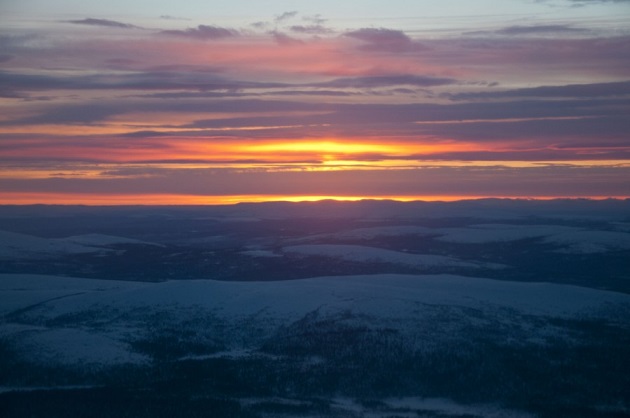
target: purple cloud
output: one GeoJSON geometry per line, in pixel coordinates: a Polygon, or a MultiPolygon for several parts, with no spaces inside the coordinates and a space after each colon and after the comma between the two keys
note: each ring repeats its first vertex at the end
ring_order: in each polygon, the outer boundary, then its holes
{"type": "Polygon", "coordinates": [[[60,89],[79,90],[87,89],[106,90],[116,89],[125,90],[158,90],[193,89],[202,91],[221,90],[237,90],[247,88],[275,88],[288,86],[282,83],[273,83],[233,80],[211,73],[180,71],[147,71],[124,74],[110,74],[104,73],[97,75],[78,76],[73,77],[53,75],[20,74],[0,71],[0,89],[10,89],[14,91],[40,91],[60,89]]]}
{"type": "MultiPolygon", "coordinates": [[[[507,140],[523,140],[537,142],[540,147],[551,146],[558,147],[561,143],[568,148],[574,147],[583,148],[587,146],[591,148],[605,147],[604,139],[609,141],[609,145],[615,148],[610,154],[615,154],[620,152],[619,148],[628,146],[625,133],[630,129],[630,122],[624,116],[611,116],[607,117],[560,118],[545,117],[511,121],[507,119],[502,123],[500,118],[494,119],[461,123],[455,119],[452,124],[446,123],[421,125],[420,133],[453,138],[464,141],[471,140],[478,142],[489,142],[507,140]]],[[[595,150],[590,157],[601,158],[601,151],[595,150]]]]}
{"type": "Polygon", "coordinates": [[[425,49],[426,47],[414,41],[402,31],[383,28],[364,28],[353,31],[345,32],[344,36],[360,40],[366,43],[361,49],[368,50],[373,50],[377,51],[382,50],[394,52],[401,52],[416,49],[425,49]]]}
{"type": "Polygon", "coordinates": [[[297,14],[299,12],[295,11],[291,11],[289,12],[285,12],[275,17],[275,22],[278,23],[294,18],[297,14]]]}
{"type": "Polygon", "coordinates": [[[503,35],[521,35],[545,33],[574,33],[589,32],[589,29],[580,28],[576,28],[565,25],[546,25],[524,26],[511,26],[495,31],[495,33],[503,35]]]}
{"type": "Polygon", "coordinates": [[[323,26],[318,24],[312,25],[295,25],[290,27],[289,29],[294,32],[308,34],[324,34],[332,32],[331,30],[323,26]]]}
{"type": "Polygon", "coordinates": [[[568,0],[574,3],[586,3],[584,4],[591,3],[630,3],[630,0],[568,0]]]}
{"type": "Polygon", "coordinates": [[[137,28],[137,26],[116,21],[104,19],[88,18],[80,20],[73,20],[67,21],[70,23],[83,25],[98,26],[117,28],[122,28],[126,29],[137,28]]]}
{"type": "Polygon", "coordinates": [[[250,25],[255,28],[260,30],[263,29],[264,29],[269,26],[269,23],[267,22],[262,21],[258,21],[256,22],[250,24],[250,25]]]}
{"type": "Polygon", "coordinates": [[[363,28],[357,30],[345,33],[346,36],[362,40],[367,42],[381,44],[403,44],[412,43],[411,39],[402,31],[383,28],[363,28]]]}
{"type": "Polygon", "coordinates": [[[466,100],[489,99],[520,98],[582,98],[610,97],[630,95],[630,81],[624,81],[620,82],[599,83],[587,84],[578,84],[559,86],[544,86],[501,91],[467,92],[447,95],[447,97],[456,100],[466,100]]]}
{"type": "Polygon", "coordinates": [[[265,194],[276,195],[304,194],[304,185],[309,185],[309,193],[324,195],[422,195],[495,196],[559,196],[616,195],[627,187],[628,168],[546,166],[531,168],[511,168],[498,165],[494,167],[435,167],[413,170],[351,170],[316,172],[295,172],[216,168],[196,169],[154,169],[142,172],[128,172],[126,176],[95,179],[77,178],[63,178],[0,180],[0,187],[5,191],[50,192],[92,193],[96,192],[120,194],[166,193],[204,195],[265,194]]]}
{"type": "Polygon", "coordinates": [[[492,31],[475,31],[465,33],[468,35],[505,35],[509,36],[547,34],[574,34],[591,32],[589,29],[572,27],[567,25],[539,25],[525,26],[516,25],[507,27],[492,31]]]}
{"type": "Polygon", "coordinates": [[[160,19],[167,20],[180,20],[178,21],[185,20],[191,20],[187,18],[178,17],[169,15],[162,15],[161,14],[160,19]]]}
{"type": "Polygon", "coordinates": [[[346,88],[373,88],[406,85],[410,85],[420,87],[427,87],[452,84],[456,84],[457,80],[450,78],[406,74],[402,75],[391,75],[375,76],[339,78],[331,81],[313,84],[314,86],[323,87],[346,88]]]}
{"type": "Polygon", "coordinates": [[[322,18],[320,14],[315,14],[317,15],[310,16],[306,16],[302,18],[305,21],[310,22],[315,25],[321,25],[327,21],[327,19],[323,18],[322,18]]]}
{"type": "Polygon", "coordinates": [[[200,25],[196,28],[189,28],[185,30],[165,30],[160,32],[160,34],[205,40],[220,39],[238,36],[239,32],[235,30],[211,25],[200,25]]]}
{"type": "Polygon", "coordinates": [[[272,31],[271,33],[273,37],[277,44],[284,46],[296,45],[303,44],[303,41],[300,40],[289,36],[281,32],[277,31],[272,31]]]}

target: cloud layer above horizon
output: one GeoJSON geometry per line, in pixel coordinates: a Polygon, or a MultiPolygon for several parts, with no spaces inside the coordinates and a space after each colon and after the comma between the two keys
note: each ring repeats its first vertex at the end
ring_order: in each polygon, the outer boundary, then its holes
{"type": "Polygon", "coordinates": [[[160,196],[171,196],[167,202],[214,202],[216,197],[247,196],[448,197],[630,197],[630,34],[628,1],[513,0],[493,11],[483,0],[476,0],[477,12],[435,6],[430,2],[416,1],[414,15],[392,0],[389,15],[373,18],[374,9],[350,15],[349,3],[337,7],[324,1],[316,14],[307,2],[295,2],[295,10],[271,9],[264,13],[198,5],[197,14],[183,15],[172,9],[141,9],[145,2],[137,0],[109,15],[85,1],[81,9],[25,11],[27,6],[9,2],[0,6],[0,117],[0,198],[7,203],[119,202],[160,203],[160,196]]]}

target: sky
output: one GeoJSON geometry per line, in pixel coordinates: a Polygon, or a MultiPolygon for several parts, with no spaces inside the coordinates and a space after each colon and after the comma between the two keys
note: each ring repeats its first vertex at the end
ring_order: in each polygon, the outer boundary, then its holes
{"type": "Polygon", "coordinates": [[[215,204],[247,201],[386,198],[405,200],[451,200],[488,197],[511,198],[630,198],[630,0],[393,0],[295,1],[281,0],[186,1],[130,0],[0,0],[0,202],[11,204],[215,204]]]}

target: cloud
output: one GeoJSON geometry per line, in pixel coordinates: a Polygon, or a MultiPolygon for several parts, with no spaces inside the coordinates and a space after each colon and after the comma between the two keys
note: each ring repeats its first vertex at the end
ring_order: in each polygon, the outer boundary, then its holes
{"type": "Polygon", "coordinates": [[[166,69],[159,71],[143,71],[124,73],[107,73],[103,72],[95,75],[73,76],[50,74],[23,74],[12,72],[0,71],[0,94],[6,97],[23,97],[23,92],[36,92],[62,90],[80,91],[85,90],[134,91],[139,90],[152,91],[193,90],[204,92],[214,91],[233,92],[245,89],[258,88],[285,88],[291,86],[285,83],[254,81],[247,81],[230,79],[211,72],[186,71],[181,68],[174,68],[171,72],[166,69]]]}
{"type": "Polygon", "coordinates": [[[80,20],[73,20],[67,21],[70,23],[84,25],[99,26],[117,28],[124,28],[126,29],[137,28],[137,26],[116,21],[104,19],[88,18],[80,20]]]}
{"type": "Polygon", "coordinates": [[[298,39],[289,36],[281,32],[277,31],[272,31],[271,33],[273,37],[277,44],[285,46],[299,45],[304,44],[304,42],[298,39]]]}
{"type": "Polygon", "coordinates": [[[347,92],[335,90],[278,90],[276,91],[272,91],[259,95],[264,96],[268,95],[271,96],[275,95],[286,96],[331,96],[344,97],[356,95],[358,94],[356,93],[347,92]]]}
{"type": "Polygon", "coordinates": [[[318,14],[311,16],[305,16],[301,19],[309,24],[304,25],[294,25],[289,28],[293,32],[317,35],[320,34],[326,34],[334,32],[332,29],[328,28],[323,25],[327,20],[327,19],[320,17],[322,16],[318,14]]]}
{"type": "Polygon", "coordinates": [[[574,3],[630,3],[630,0],[567,0],[574,3]]]}
{"type": "Polygon", "coordinates": [[[425,49],[426,47],[414,41],[402,31],[383,28],[363,28],[354,31],[346,32],[344,36],[360,40],[366,44],[361,47],[365,50],[382,51],[401,52],[416,49],[425,49]]]}
{"type": "MultiPolygon", "coordinates": [[[[434,167],[409,170],[384,170],[306,171],[300,172],[257,169],[209,168],[163,168],[145,169],[139,172],[128,171],[131,176],[93,176],[89,178],[0,179],[0,187],[4,192],[87,193],[133,194],[141,199],[146,194],[161,193],[187,195],[302,195],[306,194],[352,196],[407,195],[506,196],[583,196],[620,195],[619,190],[626,190],[627,184],[624,180],[630,173],[629,168],[548,166],[525,168],[512,168],[498,165],[494,167],[434,167]]],[[[124,173],[125,167],[120,167],[120,174],[124,173]]]]}
{"type": "MultiPolygon", "coordinates": [[[[630,0],[563,0],[573,7],[584,7],[593,4],[597,4],[612,3],[619,4],[630,3],[630,0]]],[[[536,0],[536,2],[541,3],[551,3],[556,0],[536,0]]]]}
{"type": "Polygon", "coordinates": [[[288,11],[290,12],[285,12],[281,14],[276,16],[274,20],[277,23],[283,22],[290,19],[294,18],[298,13],[297,11],[288,11]]]}
{"type": "Polygon", "coordinates": [[[629,0],[568,0],[571,8],[580,8],[587,7],[591,5],[606,4],[614,4],[625,5],[629,3],[629,0]]]}
{"type": "Polygon", "coordinates": [[[332,30],[321,25],[317,24],[311,25],[295,25],[290,27],[289,29],[294,32],[308,34],[324,34],[331,33],[332,30]]]}
{"type": "MultiPolygon", "coordinates": [[[[121,101],[117,100],[103,101],[86,106],[79,104],[56,105],[41,110],[38,114],[21,118],[15,118],[9,121],[0,121],[0,126],[50,124],[96,124],[107,120],[116,115],[139,112],[148,113],[158,113],[183,114],[203,112],[212,113],[232,113],[237,115],[229,120],[231,125],[234,119],[242,118],[250,113],[281,112],[290,118],[293,111],[319,112],[328,110],[328,105],[317,104],[297,101],[265,100],[248,99],[242,100],[224,98],[223,94],[218,96],[223,100],[185,100],[191,97],[185,93],[175,93],[172,97],[167,96],[163,97],[159,94],[154,97],[150,96],[144,100],[121,101]],[[149,100],[153,98],[161,99],[166,98],[172,100],[149,100]]],[[[170,121],[164,120],[162,126],[171,126],[170,121]]],[[[192,99],[198,99],[199,95],[194,95],[192,99]]],[[[210,93],[207,98],[213,99],[210,93]]]]}
{"type": "Polygon", "coordinates": [[[501,91],[467,92],[447,95],[450,99],[459,100],[494,99],[517,98],[592,98],[603,97],[630,96],[630,81],[622,81],[620,82],[599,83],[585,84],[577,84],[557,86],[544,86],[501,91]]]}
{"type": "Polygon", "coordinates": [[[0,71],[0,90],[4,90],[9,89],[15,91],[24,91],[43,90],[61,88],[71,88],[76,79],[67,77],[61,78],[54,77],[43,75],[21,74],[4,71],[0,71]]]}
{"type": "Polygon", "coordinates": [[[371,88],[386,87],[404,85],[408,85],[420,87],[427,87],[452,84],[456,84],[457,80],[451,78],[403,74],[405,75],[392,75],[340,78],[326,82],[313,84],[314,86],[323,87],[346,88],[371,88]]]}
{"type": "Polygon", "coordinates": [[[371,43],[382,44],[406,44],[412,42],[410,38],[402,31],[383,28],[364,28],[353,31],[347,32],[343,35],[371,43]]]}
{"type": "Polygon", "coordinates": [[[185,30],[165,30],[160,32],[160,34],[205,40],[228,38],[238,36],[239,34],[238,30],[209,25],[200,25],[196,28],[189,28],[185,30]]]}
{"type": "Polygon", "coordinates": [[[327,21],[328,20],[324,18],[319,14],[315,14],[317,15],[309,16],[304,16],[302,19],[315,25],[321,25],[327,21]]]}
{"type": "MultiPolygon", "coordinates": [[[[115,115],[123,114],[131,111],[131,108],[124,106],[95,105],[91,106],[57,106],[41,114],[20,119],[16,119],[11,123],[32,125],[43,124],[89,124],[101,122],[115,115]]],[[[5,122],[0,122],[0,126],[12,124],[5,122]]]]}
{"type": "Polygon", "coordinates": [[[482,121],[462,122],[454,119],[452,123],[428,124],[423,124],[420,132],[427,135],[456,138],[460,141],[491,142],[499,142],[507,140],[518,141],[526,141],[530,144],[535,144],[535,148],[542,149],[549,147],[557,148],[561,145],[566,148],[579,148],[583,156],[588,155],[594,159],[602,158],[602,152],[599,148],[610,148],[607,153],[612,154],[620,153],[623,148],[627,148],[625,135],[621,132],[630,130],[630,122],[624,116],[608,117],[569,117],[565,118],[544,117],[519,120],[506,119],[503,123],[498,118],[482,121]],[[594,149],[591,153],[584,152],[585,147],[594,149]],[[606,146],[605,141],[609,141],[611,146],[606,146]]]}
{"type": "Polygon", "coordinates": [[[514,25],[491,31],[478,31],[466,32],[465,35],[496,35],[509,36],[532,35],[568,34],[578,34],[591,32],[589,29],[572,27],[568,25],[534,25],[528,26],[514,25]]]}
{"type": "Polygon", "coordinates": [[[589,29],[571,27],[566,25],[546,25],[524,26],[515,25],[503,28],[496,31],[493,33],[504,35],[521,35],[536,34],[559,33],[578,33],[589,32],[589,29]]]}
{"type": "Polygon", "coordinates": [[[23,94],[18,92],[10,87],[0,86],[0,97],[4,98],[21,99],[25,99],[29,98],[27,96],[23,94]]]}
{"type": "MultiPolygon", "coordinates": [[[[34,126],[50,124],[94,125],[111,120],[113,116],[138,113],[172,114],[172,118],[160,116],[154,130],[177,127],[182,131],[166,134],[174,137],[214,135],[197,129],[221,130],[222,136],[263,138],[281,134],[287,138],[303,138],[306,126],[309,136],[360,137],[368,138],[391,137],[412,141],[421,137],[448,138],[453,141],[488,143],[510,140],[527,141],[530,148],[561,142],[602,144],[606,139],[625,147],[630,121],[627,117],[628,98],[602,95],[601,91],[628,90],[628,86],[589,86],[583,94],[569,86],[566,91],[549,91],[547,97],[529,97],[530,91],[523,97],[500,97],[511,100],[442,104],[437,103],[379,104],[363,100],[359,103],[335,103],[333,98],[347,96],[346,88],[364,89],[410,85],[418,87],[439,83],[456,83],[456,80],[426,78],[421,76],[361,77],[332,80],[333,85],[301,86],[307,90],[296,89],[300,84],[257,83],[216,78],[216,90],[181,91],[181,81],[161,77],[158,72],[155,78],[142,86],[157,93],[145,96],[136,96],[130,101],[110,100],[85,106],[81,104],[42,107],[38,114],[2,122],[4,126],[34,126]],[[216,112],[233,116],[179,123],[180,115],[216,112]],[[251,97],[294,97],[295,101],[257,100],[251,97]],[[269,91],[248,93],[247,87],[264,88],[269,91]],[[328,96],[330,100],[318,101],[316,96],[328,96]],[[229,85],[234,89],[219,89],[229,85]],[[570,93],[575,97],[562,98],[570,93]],[[172,87],[173,93],[164,92],[172,87]]],[[[128,81],[124,84],[131,90],[139,90],[139,85],[128,81]]],[[[129,134],[143,128],[129,126],[129,134]]],[[[195,86],[195,78],[190,78],[188,86],[195,86]]],[[[36,84],[47,84],[46,80],[36,80],[36,84]]],[[[80,86],[85,80],[75,80],[80,86]]]]}
{"type": "MultiPolygon", "coordinates": [[[[361,93],[343,91],[330,89],[328,90],[274,90],[262,92],[255,92],[239,90],[223,91],[180,92],[166,93],[156,93],[138,96],[139,97],[148,99],[152,98],[163,99],[184,99],[188,98],[192,99],[209,98],[259,97],[276,96],[317,96],[344,97],[360,95],[361,93]]],[[[395,93],[403,93],[398,91],[392,91],[395,93]]],[[[415,91],[408,91],[410,92],[415,93],[415,91]]]]}
{"type": "Polygon", "coordinates": [[[573,37],[551,36],[546,37],[516,36],[493,36],[478,38],[464,38],[429,43],[432,49],[424,52],[422,56],[423,60],[432,59],[444,65],[450,63],[453,67],[463,65],[482,70],[481,76],[486,79],[500,80],[510,73],[514,77],[530,77],[535,68],[541,76],[551,79],[564,79],[569,71],[573,78],[588,80],[593,78],[593,74],[597,74],[599,79],[618,80],[628,79],[628,70],[630,63],[630,36],[587,36],[573,37]]]}
{"type": "Polygon", "coordinates": [[[162,15],[161,14],[160,19],[167,20],[187,21],[191,19],[179,17],[168,15],[162,15]]]}
{"type": "Polygon", "coordinates": [[[261,30],[266,28],[269,26],[269,22],[262,21],[258,21],[256,22],[250,24],[250,25],[255,28],[261,30]]]}

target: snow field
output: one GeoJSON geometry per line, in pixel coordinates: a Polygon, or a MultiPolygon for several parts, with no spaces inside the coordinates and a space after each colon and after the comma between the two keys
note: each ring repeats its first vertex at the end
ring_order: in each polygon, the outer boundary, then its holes
{"type": "MultiPolygon", "coordinates": [[[[174,329],[192,319],[200,319],[198,332],[212,334],[212,324],[218,323],[234,342],[230,350],[248,350],[247,341],[257,341],[313,313],[323,318],[335,318],[349,325],[396,328],[423,343],[423,335],[440,335],[444,338],[455,338],[466,327],[488,320],[467,316],[466,309],[485,313],[509,327],[511,315],[526,315],[569,318],[606,317],[615,309],[628,313],[630,309],[630,295],[571,286],[545,283],[521,283],[448,275],[407,276],[389,275],[328,277],[276,282],[224,282],[205,280],[176,281],[157,283],[141,283],[24,275],[0,275],[0,310],[6,318],[0,326],[0,335],[13,340],[33,357],[65,363],[121,363],[146,361],[145,357],[132,351],[127,342],[153,328],[168,327],[174,329]]],[[[542,339],[554,330],[539,329],[531,335],[542,339]]]]}

